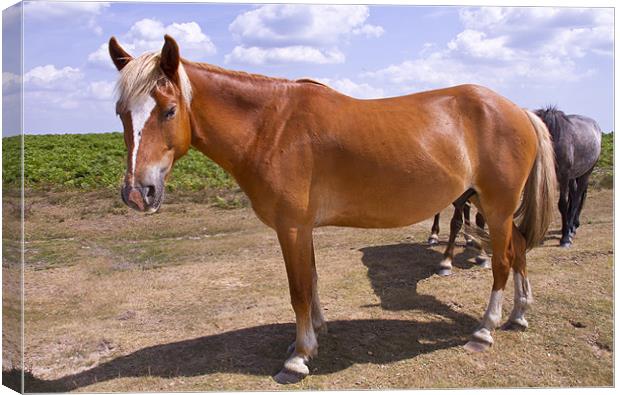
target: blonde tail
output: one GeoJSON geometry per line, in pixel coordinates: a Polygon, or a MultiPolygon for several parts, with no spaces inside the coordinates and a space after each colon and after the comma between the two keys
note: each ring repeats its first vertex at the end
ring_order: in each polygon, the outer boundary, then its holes
{"type": "Polygon", "coordinates": [[[524,109],[536,132],[538,143],[537,155],[524,189],[522,202],[515,215],[518,228],[525,238],[527,251],[541,244],[555,212],[556,192],[556,180],[554,151],[549,132],[543,121],[536,114],[524,109]]]}

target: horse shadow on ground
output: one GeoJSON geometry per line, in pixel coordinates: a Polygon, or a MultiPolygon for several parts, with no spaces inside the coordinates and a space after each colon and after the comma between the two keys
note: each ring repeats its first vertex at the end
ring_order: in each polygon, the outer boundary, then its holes
{"type": "MultiPolygon", "coordinates": [[[[439,262],[443,259],[443,254],[432,249],[428,244],[416,243],[401,243],[390,245],[376,246],[361,248],[363,264],[368,268],[368,276],[375,294],[381,299],[380,305],[383,309],[395,311],[404,310],[421,310],[434,314],[438,314],[450,319],[467,322],[468,316],[461,315],[433,296],[417,293],[417,282],[432,277],[436,273],[439,262]]],[[[473,249],[467,248],[455,253],[452,263],[453,267],[463,269],[470,269],[477,266],[471,262],[479,253],[473,249]]],[[[461,250],[458,245],[456,251],[461,250]]],[[[440,281],[440,277],[436,278],[440,281]]]]}
{"type": "MultiPolygon", "coordinates": [[[[441,254],[421,244],[397,244],[362,248],[362,262],[367,267],[371,285],[381,301],[381,308],[389,310],[420,310],[445,317],[445,320],[423,321],[391,319],[336,320],[328,322],[328,333],[320,336],[320,353],[310,364],[312,374],[327,374],[337,372],[356,364],[383,364],[412,358],[439,350],[463,345],[478,322],[472,317],[454,310],[434,297],[417,293],[417,282],[432,276],[441,254]]],[[[163,377],[167,378],[200,376],[215,373],[241,373],[268,377],[277,373],[286,357],[286,350],[295,335],[294,323],[279,323],[252,327],[144,348],[126,355],[116,357],[89,369],[53,380],[41,380],[26,372],[25,386],[26,392],[65,392],[78,389],[94,383],[125,377],[163,377]]],[[[20,372],[2,372],[7,379],[20,372]]]]}

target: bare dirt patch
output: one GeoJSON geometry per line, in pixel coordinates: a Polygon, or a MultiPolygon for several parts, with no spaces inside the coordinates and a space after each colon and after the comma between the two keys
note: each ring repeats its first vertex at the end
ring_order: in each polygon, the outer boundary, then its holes
{"type": "MultiPolygon", "coordinates": [[[[527,254],[535,302],[528,316],[530,327],[526,332],[496,331],[494,346],[486,353],[470,354],[462,348],[486,307],[491,285],[491,272],[473,265],[474,251],[458,248],[453,276],[437,277],[433,272],[445,245],[431,248],[425,244],[431,221],[406,228],[385,230],[322,228],[315,231],[319,289],[330,332],[320,338],[320,353],[310,366],[312,375],[296,385],[282,387],[270,379],[280,368],[295,333],[283,261],[274,232],[262,225],[248,208],[225,210],[182,199],[173,200],[158,215],[144,216],[124,209],[113,194],[39,194],[28,197],[29,213],[26,226],[25,317],[27,391],[152,391],[413,388],[613,386],[613,241],[612,190],[591,192],[574,247],[560,250],[557,232],[551,232],[543,246],[527,254]]],[[[445,210],[441,238],[445,243],[451,210],[445,210]]],[[[512,288],[508,289],[503,312],[507,316],[512,306],[512,288]]]]}

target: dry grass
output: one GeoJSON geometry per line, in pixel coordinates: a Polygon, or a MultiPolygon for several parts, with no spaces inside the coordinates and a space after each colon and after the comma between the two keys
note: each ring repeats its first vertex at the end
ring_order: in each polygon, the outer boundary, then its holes
{"type": "MultiPolygon", "coordinates": [[[[30,197],[31,211],[26,229],[27,238],[25,363],[28,371],[27,391],[151,391],[412,388],[613,386],[613,243],[612,190],[591,192],[574,247],[560,250],[556,232],[544,244],[527,255],[535,302],[529,317],[531,328],[525,332],[496,331],[494,347],[484,354],[469,354],[461,346],[475,327],[488,301],[492,274],[471,264],[475,253],[458,249],[454,273],[450,278],[432,275],[444,246],[429,248],[425,243],[430,227],[430,221],[408,228],[385,230],[322,228],[315,231],[320,292],[330,332],[320,338],[320,354],[311,364],[312,375],[298,384],[282,388],[270,378],[280,368],[294,334],[294,318],[289,302],[285,271],[275,234],[257,221],[249,208],[225,210],[176,199],[159,214],[145,217],[118,206],[117,197],[105,194],[75,195],[41,194],[30,197]]],[[[512,306],[512,289],[505,297],[505,317],[512,306]]],[[[450,215],[443,215],[443,241],[450,215]]]]}

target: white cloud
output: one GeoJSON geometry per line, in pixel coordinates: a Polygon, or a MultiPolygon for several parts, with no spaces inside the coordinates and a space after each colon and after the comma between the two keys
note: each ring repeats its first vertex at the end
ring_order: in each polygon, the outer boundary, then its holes
{"type": "MultiPolygon", "coordinates": [[[[216,53],[216,48],[212,41],[202,30],[199,24],[195,22],[177,23],[173,23],[166,25],[159,21],[154,19],[145,18],[135,23],[126,34],[121,35],[119,38],[120,45],[133,56],[137,56],[145,52],[161,50],[164,41],[163,38],[165,34],[169,34],[178,42],[182,56],[194,60],[205,60],[205,58],[216,53]]],[[[103,43],[98,50],[88,55],[88,61],[92,63],[114,67],[109,56],[107,43],[103,43]]]]}
{"type": "Polygon", "coordinates": [[[612,54],[613,44],[613,9],[575,9],[542,7],[518,8],[483,7],[462,9],[459,15],[465,29],[444,45],[426,45],[417,57],[371,72],[363,73],[362,77],[390,84],[401,93],[405,91],[436,88],[463,83],[476,83],[486,85],[495,89],[512,84],[522,84],[525,80],[529,85],[561,83],[576,81],[589,77],[595,72],[591,67],[580,65],[579,60],[589,55],[599,56],[612,54]]]}
{"type": "Polygon", "coordinates": [[[460,8],[459,13],[460,19],[466,28],[481,30],[495,30],[500,34],[516,30],[536,30],[543,29],[550,30],[562,28],[572,28],[605,23],[613,23],[613,13],[611,9],[597,8],[541,7],[482,7],[478,8],[460,8]]]}
{"type": "Polygon", "coordinates": [[[579,8],[525,7],[512,8],[508,7],[484,7],[480,8],[462,8],[458,14],[465,28],[485,32],[490,36],[510,36],[509,46],[536,51],[556,52],[562,55],[581,56],[595,49],[600,50],[602,46],[610,49],[613,45],[613,10],[609,8],[579,8]]]}
{"type": "MultiPolygon", "coordinates": [[[[367,6],[348,5],[285,5],[266,5],[239,15],[230,25],[229,30],[244,43],[260,46],[279,46],[307,44],[308,45],[334,45],[339,43],[342,38],[352,34],[354,30],[358,30],[358,34],[362,33],[361,29],[369,25],[363,24],[370,14],[367,6]]],[[[370,27],[376,29],[381,27],[370,27]]]]}
{"type": "Polygon", "coordinates": [[[75,89],[75,81],[83,79],[83,74],[79,69],[67,66],[60,69],[50,64],[51,65],[38,66],[27,72],[24,76],[24,89],[29,91],[44,90],[66,91],[75,89]]]}
{"type": "Polygon", "coordinates": [[[237,16],[228,28],[235,39],[240,43],[226,58],[227,62],[252,63],[282,62],[291,60],[312,63],[342,63],[345,59],[343,52],[338,48],[340,44],[354,36],[379,37],[384,33],[383,27],[365,24],[369,16],[368,6],[348,5],[283,5],[264,5],[237,16]]]}
{"type": "Polygon", "coordinates": [[[384,31],[383,27],[376,25],[372,25],[366,24],[359,28],[353,29],[353,34],[358,35],[364,35],[368,37],[372,37],[377,38],[383,35],[385,31],[384,31]]]}
{"type": "Polygon", "coordinates": [[[357,83],[347,78],[339,79],[334,79],[324,78],[318,80],[340,92],[353,97],[363,99],[380,98],[385,96],[384,90],[381,88],[377,88],[365,83],[357,83]]]}
{"type": "Polygon", "coordinates": [[[555,33],[553,40],[543,45],[542,50],[549,52],[554,52],[561,56],[582,58],[591,53],[599,55],[604,55],[613,56],[613,29],[612,25],[599,26],[584,28],[564,29],[555,33]]]}
{"type": "Polygon", "coordinates": [[[43,20],[47,21],[54,20],[61,20],[70,21],[71,25],[84,26],[89,28],[99,35],[102,33],[102,28],[96,23],[96,18],[104,10],[111,5],[106,2],[54,2],[33,1],[24,3],[24,15],[30,20],[43,20]]]}
{"type": "Polygon", "coordinates": [[[451,40],[447,45],[451,51],[459,51],[475,58],[480,58],[506,60],[514,60],[516,51],[506,46],[507,37],[503,36],[492,38],[488,38],[486,33],[474,30],[467,29],[457,35],[455,39],[451,40]]]}
{"type": "Polygon", "coordinates": [[[483,83],[488,84],[489,81],[482,81],[484,74],[475,70],[470,69],[466,63],[457,61],[446,57],[440,53],[434,53],[429,56],[405,61],[401,63],[392,65],[376,71],[363,73],[362,77],[387,83],[399,86],[401,93],[438,87],[456,85],[464,83],[483,83]]]}
{"type": "MultiPolygon", "coordinates": [[[[33,108],[40,108],[49,111],[56,109],[74,109],[82,106],[89,107],[105,105],[109,109],[113,108],[114,97],[113,92],[115,83],[111,81],[98,81],[90,82],[86,81],[81,70],[67,66],[61,68],[51,64],[38,66],[24,74],[24,100],[33,108]]],[[[3,89],[6,84],[15,84],[19,79],[17,75],[5,75],[10,73],[3,73],[3,89]]]]}
{"type": "Polygon", "coordinates": [[[592,70],[588,69],[580,72],[573,61],[550,56],[542,55],[535,60],[531,59],[517,59],[512,62],[474,62],[469,58],[457,57],[451,50],[432,53],[412,60],[408,60],[371,72],[367,72],[360,75],[365,79],[391,85],[395,92],[400,94],[429,89],[439,88],[469,83],[484,85],[496,89],[514,83],[520,84],[524,81],[531,85],[539,84],[562,83],[576,81],[592,74],[592,70]]]}

